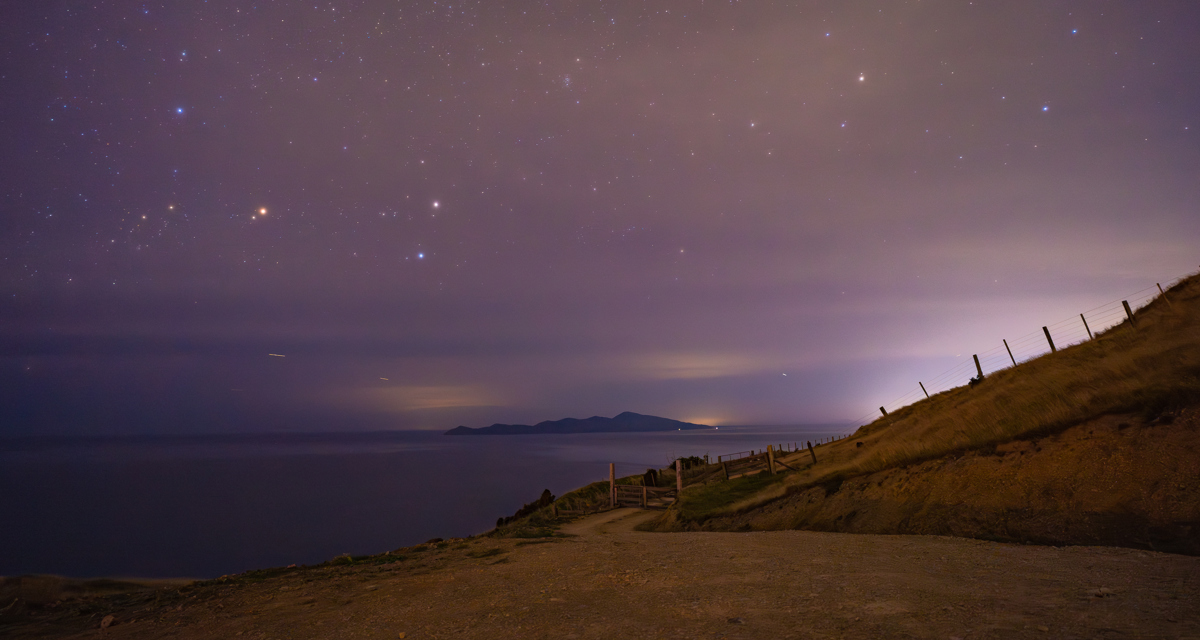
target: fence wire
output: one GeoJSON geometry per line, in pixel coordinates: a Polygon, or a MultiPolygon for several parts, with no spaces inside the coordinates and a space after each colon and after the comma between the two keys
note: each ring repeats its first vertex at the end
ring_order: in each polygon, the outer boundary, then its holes
{"type": "MultiPolygon", "coordinates": [[[[1047,332],[1056,349],[1063,349],[1084,342],[1125,321],[1127,317],[1123,303],[1127,302],[1133,312],[1143,308],[1160,295],[1159,283],[1098,306],[1073,317],[1064,319],[1032,332],[1010,339],[1006,338],[989,350],[974,354],[978,359],[984,376],[1036,358],[1051,352],[1050,344],[1047,340],[1047,332]]],[[[974,358],[969,358],[950,369],[928,380],[924,380],[914,390],[879,407],[890,413],[925,398],[969,383],[977,374],[974,358]]],[[[853,430],[880,418],[880,409],[873,409],[848,425],[853,430]]],[[[1167,290],[1192,274],[1184,274],[1162,285],[1162,289],[1167,290]]]]}

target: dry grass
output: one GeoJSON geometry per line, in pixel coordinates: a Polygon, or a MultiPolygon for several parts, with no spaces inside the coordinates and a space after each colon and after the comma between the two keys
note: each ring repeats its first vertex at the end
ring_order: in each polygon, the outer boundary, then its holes
{"type": "MultiPolygon", "coordinates": [[[[1014,440],[1042,437],[1107,414],[1139,414],[1149,419],[1167,411],[1200,404],[1200,275],[1182,281],[1167,292],[1169,303],[1160,297],[1136,314],[1136,328],[1126,321],[1091,340],[992,374],[980,386],[955,388],[904,408],[859,429],[853,437],[817,448],[819,464],[789,475],[783,483],[720,505],[704,494],[717,489],[704,488],[683,499],[681,506],[690,520],[747,511],[781,497],[781,489],[791,492],[817,485],[837,484],[840,480],[967,451],[984,449],[1014,440]]],[[[807,457],[807,452],[792,456],[798,463],[807,457]]]]}

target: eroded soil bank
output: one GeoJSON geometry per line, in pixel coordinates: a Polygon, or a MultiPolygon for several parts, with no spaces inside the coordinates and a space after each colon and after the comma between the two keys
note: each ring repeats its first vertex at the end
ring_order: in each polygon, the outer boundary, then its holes
{"type": "Polygon", "coordinates": [[[130,595],[15,606],[0,616],[0,636],[83,638],[542,638],[1007,638],[1186,637],[1200,634],[1200,558],[1117,548],[1026,546],[931,536],[877,536],[795,531],[740,533],[646,533],[625,531],[610,513],[601,524],[577,527],[582,535],[539,541],[476,539],[425,545],[349,564],[278,570],[130,595]]]}
{"type": "Polygon", "coordinates": [[[1010,442],[990,450],[955,455],[800,490],[741,513],[689,523],[667,516],[654,527],[659,530],[711,530],[715,531],[801,529],[836,532],[951,535],[1002,541],[1053,544],[1110,545],[1200,555],[1200,412],[1193,409],[1149,421],[1130,416],[1107,416],[1048,437],[1010,442]]]}

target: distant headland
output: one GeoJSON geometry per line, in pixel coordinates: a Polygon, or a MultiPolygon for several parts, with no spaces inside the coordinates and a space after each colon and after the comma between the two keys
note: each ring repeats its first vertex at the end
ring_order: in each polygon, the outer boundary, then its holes
{"type": "Polygon", "coordinates": [[[460,426],[445,432],[445,435],[517,435],[540,434],[562,434],[620,432],[648,432],[705,429],[712,429],[712,426],[686,422],[665,418],[628,412],[624,412],[612,418],[596,416],[584,419],[567,418],[554,421],[544,421],[534,425],[494,424],[488,427],[476,428],[460,426]]]}

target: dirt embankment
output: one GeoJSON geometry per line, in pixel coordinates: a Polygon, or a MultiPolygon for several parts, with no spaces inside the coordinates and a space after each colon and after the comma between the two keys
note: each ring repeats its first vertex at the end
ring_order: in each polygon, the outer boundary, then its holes
{"type": "Polygon", "coordinates": [[[1044,438],[1013,441],[987,450],[948,456],[907,466],[797,490],[767,504],[739,514],[719,516],[699,522],[685,522],[669,514],[653,528],[660,530],[757,530],[800,529],[837,532],[952,535],[1001,541],[1052,544],[1112,545],[1200,555],[1200,410],[1192,409],[1149,421],[1129,416],[1107,416],[1044,438]]]}

